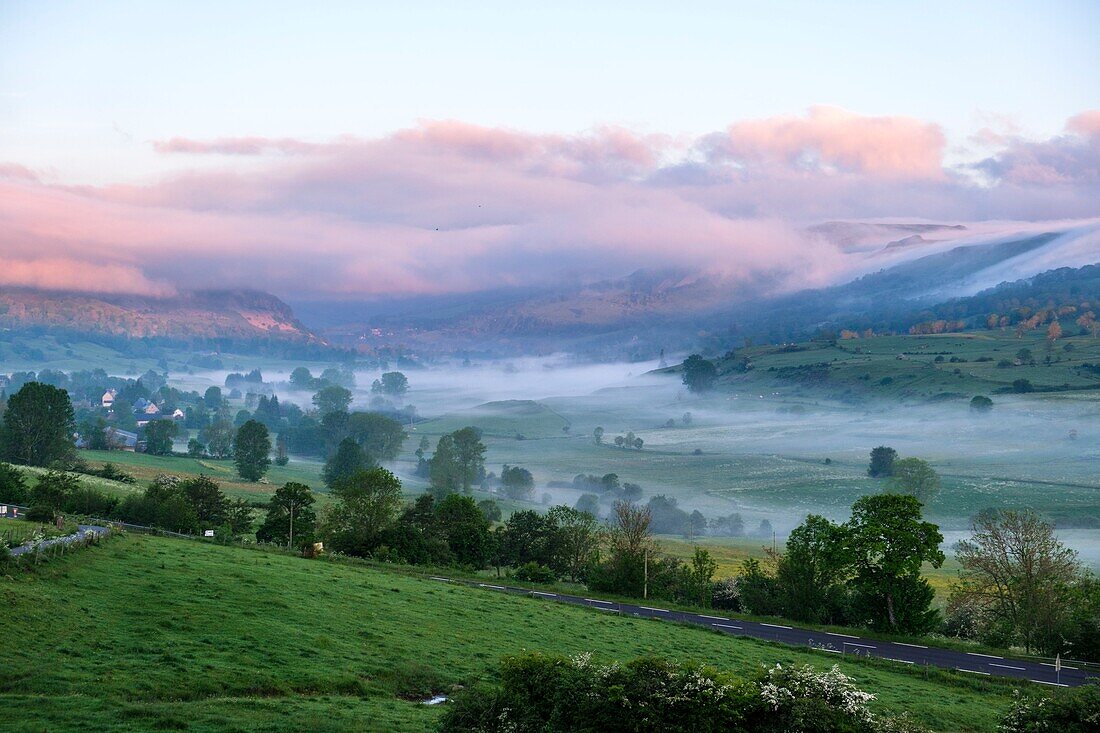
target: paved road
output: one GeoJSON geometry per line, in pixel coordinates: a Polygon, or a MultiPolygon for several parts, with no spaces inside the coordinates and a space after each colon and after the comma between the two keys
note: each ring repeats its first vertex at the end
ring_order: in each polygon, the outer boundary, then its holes
{"type": "Polygon", "coordinates": [[[104,527],[92,525],[78,525],[78,531],[73,534],[46,540],[36,544],[27,544],[11,549],[11,555],[16,556],[32,552],[37,548],[45,549],[60,544],[66,545],[81,541],[90,536],[105,535],[108,533],[108,529],[104,527]]]}
{"type": "Polygon", "coordinates": [[[1066,687],[1081,685],[1088,679],[1100,681],[1100,674],[1064,664],[1058,673],[1052,663],[1022,660],[915,644],[868,639],[853,635],[804,629],[785,625],[751,621],[716,615],[710,615],[666,609],[658,605],[637,605],[486,583],[480,583],[433,576],[433,580],[452,582],[515,595],[522,595],[587,607],[611,613],[700,625],[734,636],[743,636],[812,648],[839,655],[853,655],[879,658],[910,665],[924,665],[982,676],[1009,677],[1047,685],[1066,687]]]}

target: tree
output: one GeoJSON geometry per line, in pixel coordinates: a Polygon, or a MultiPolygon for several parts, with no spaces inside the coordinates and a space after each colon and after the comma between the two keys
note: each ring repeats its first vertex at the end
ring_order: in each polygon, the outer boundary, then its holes
{"type": "Polygon", "coordinates": [[[587,572],[597,557],[602,535],[598,521],[594,514],[559,504],[548,511],[548,517],[557,527],[555,548],[555,565],[574,582],[580,580],[587,572]]]}
{"type": "Polygon", "coordinates": [[[910,494],[915,497],[923,504],[928,504],[939,492],[941,485],[939,476],[929,463],[919,458],[906,458],[895,462],[893,473],[890,482],[891,489],[896,493],[910,494]]]}
{"type": "Polygon", "coordinates": [[[333,454],[326,462],[322,471],[322,476],[325,484],[331,488],[338,482],[363,471],[371,467],[372,463],[367,455],[355,440],[349,437],[341,441],[333,454]]]}
{"type": "Polygon", "coordinates": [[[975,395],[970,402],[970,411],[978,413],[987,413],[991,411],[993,407],[993,401],[988,397],[981,395],[975,395]]]}
{"type": "Polygon", "coordinates": [[[203,458],[206,454],[206,446],[196,438],[191,438],[188,440],[187,451],[188,456],[194,458],[203,458]]]}
{"type": "Polygon", "coordinates": [[[502,470],[500,479],[506,495],[511,499],[520,500],[528,499],[534,487],[534,479],[530,471],[522,467],[505,465],[502,470]]]}
{"type": "Polygon", "coordinates": [[[459,564],[478,568],[484,567],[490,561],[491,539],[488,522],[471,497],[451,493],[436,504],[435,515],[435,524],[442,529],[446,537],[448,545],[455,559],[459,564]]]}
{"type": "Polygon", "coordinates": [[[1072,584],[1080,569],[1076,553],[1066,547],[1056,538],[1053,527],[1031,511],[989,510],[979,514],[972,523],[972,537],[956,544],[956,557],[961,566],[959,582],[952,591],[952,604],[965,600],[980,608],[986,630],[995,630],[999,627],[1027,649],[1052,653],[1059,650],[1059,633],[1068,616],[1071,605],[1068,601],[1072,584]]]}
{"type": "Polygon", "coordinates": [[[593,431],[594,441],[596,445],[601,445],[603,440],[604,432],[605,432],[603,427],[597,426],[593,431]]]}
{"type": "Polygon", "coordinates": [[[312,540],[315,528],[316,516],[313,506],[315,501],[309,486],[295,482],[288,482],[276,490],[270,502],[266,517],[262,525],[256,533],[258,541],[285,544],[292,549],[312,540]]]}
{"type": "Polygon", "coordinates": [[[502,512],[497,502],[490,499],[485,499],[477,503],[479,510],[481,510],[487,521],[491,523],[496,522],[500,522],[502,518],[502,512]]]}
{"type": "Polygon", "coordinates": [[[393,523],[402,505],[401,482],[390,472],[377,466],[337,479],[330,487],[336,502],[330,517],[328,530],[337,548],[350,554],[367,555],[376,547],[380,534],[393,523]]]}
{"type": "Polygon", "coordinates": [[[682,378],[683,383],[692,393],[703,393],[709,391],[713,388],[717,378],[717,370],[714,363],[697,354],[692,354],[684,362],[682,366],[683,373],[682,378]]]}
{"type": "Polygon", "coordinates": [[[613,506],[611,520],[606,534],[609,554],[608,560],[602,564],[592,584],[596,589],[613,591],[638,596],[646,596],[646,578],[645,567],[649,554],[656,549],[650,529],[652,518],[650,509],[618,500],[613,506]]]}
{"type": "Polygon", "coordinates": [[[266,472],[271,463],[270,455],[271,449],[271,442],[267,426],[255,420],[248,420],[238,430],[235,437],[233,446],[234,460],[239,476],[248,481],[258,481],[266,472]]]}
{"type": "Polygon", "coordinates": [[[1034,391],[1034,388],[1029,379],[1015,379],[1012,384],[1012,390],[1016,393],[1029,393],[1034,391]]]}
{"type": "Polygon", "coordinates": [[[580,496],[574,506],[577,511],[587,513],[598,519],[600,510],[599,498],[596,494],[586,493],[580,496]]]}
{"type": "Polygon", "coordinates": [[[453,434],[446,434],[439,438],[434,454],[428,463],[430,485],[437,497],[441,498],[447,494],[458,490],[462,485],[462,479],[457,461],[453,434]]]}
{"type": "Polygon", "coordinates": [[[708,551],[702,548],[696,547],[687,573],[689,598],[698,605],[704,607],[709,607],[712,593],[712,578],[718,567],[718,563],[711,557],[708,551]]]}
{"type": "Polygon", "coordinates": [[[845,552],[854,576],[849,584],[859,608],[874,628],[896,631],[918,633],[933,628],[937,620],[937,610],[929,608],[935,593],[920,573],[922,564],[929,561],[935,569],[943,564],[945,554],[938,548],[943,538],[936,525],[921,519],[921,502],[913,496],[893,494],[881,494],[861,497],[853,505],[851,519],[842,527],[845,534],[845,552]]]}
{"type": "Polygon", "coordinates": [[[113,448],[107,432],[108,428],[106,422],[103,417],[96,417],[93,419],[87,419],[80,426],[79,430],[84,442],[84,447],[90,450],[106,451],[113,448]]]}
{"type": "Polygon", "coordinates": [[[217,412],[223,406],[224,400],[222,390],[217,386],[211,386],[204,392],[203,402],[206,409],[213,412],[217,412]]]}
{"type": "Polygon", "coordinates": [[[289,383],[295,389],[304,391],[314,388],[314,379],[310,371],[307,367],[297,367],[291,373],[289,377],[289,383]]]}
{"type": "Polygon", "coordinates": [[[406,393],[408,389],[408,381],[406,375],[398,371],[390,371],[382,374],[380,380],[376,380],[372,385],[371,391],[392,396],[400,396],[406,393]]]}
{"type": "Polygon", "coordinates": [[[453,433],[453,440],[455,452],[455,462],[458,468],[463,490],[468,493],[472,482],[483,469],[486,447],[481,441],[482,434],[481,430],[475,427],[465,427],[453,433]]]}
{"type": "Polygon", "coordinates": [[[232,456],[232,446],[235,433],[233,426],[229,421],[220,419],[212,422],[200,432],[200,440],[206,443],[208,453],[215,458],[224,459],[232,456]]]}
{"type": "Polygon", "coordinates": [[[803,523],[790,532],[786,545],[786,552],[777,557],[775,578],[778,600],[785,615],[798,620],[816,623],[836,623],[836,612],[844,592],[843,584],[847,574],[844,549],[845,535],[841,527],[818,515],[809,515],[803,523]]]}
{"type": "Polygon", "coordinates": [[[77,493],[80,489],[80,483],[75,475],[51,469],[38,477],[37,483],[31,492],[32,503],[36,506],[46,506],[56,511],[61,509],[68,499],[77,493]]]}
{"type": "Polygon", "coordinates": [[[173,440],[178,433],[178,427],[174,421],[165,419],[159,419],[148,422],[144,429],[145,452],[152,455],[167,456],[172,454],[173,446],[173,440]]]}
{"type": "Polygon", "coordinates": [[[884,446],[880,446],[872,449],[868,475],[875,478],[893,476],[894,464],[897,459],[898,455],[896,450],[890,447],[884,446]]]}
{"type": "Polygon", "coordinates": [[[28,504],[29,499],[29,493],[26,482],[21,471],[6,463],[0,463],[0,504],[5,502],[20,505],[28,504]]]}
{"type": "Polygon", "coordinates": [[[407,437],[407,433],[399,422],[383,414],[364,412],[355,412],[348,416],[346,424],[347,435],[356,441],[374,461],[392,461],[397,458],[407,437]]]}
{"type": "Polygon", "coordinates": [[[6,460],[26,465],[45,466],[56,464],[67,464],[76,455],[73,439],[75,424],[72,406],[67,392],[56,387],[36,382],[27,382],[8,401],[0,431],[0,452],[6,460]]]}
{"type": "Polygon", "coordinates": [[[336,412],[346,412],[352,400],[352,393],[347,389],[337,385],[327,385],[314,394],[312,401],[318,411],[322,416],[336,412]]]}
{"type": "Polygon", "coordinates": [[[1047,331],[1047,340],[1050,345],[1052,343],[1062,336],[1062,329],[1058,320],[1053,320],[1050,324],[1047,331]]]}
{"type": "Polygon", "coordinates": [[[225,519],[227,501],[218,484],[204,474],[195,478],[178,482],[178,490],[192,507],[199,522],[208,527],[221,525],[225,519]]]}

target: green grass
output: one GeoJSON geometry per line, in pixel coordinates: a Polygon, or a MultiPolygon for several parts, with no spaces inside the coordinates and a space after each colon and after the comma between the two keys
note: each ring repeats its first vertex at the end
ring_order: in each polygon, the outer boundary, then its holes
{"type": "MultiPolygon", "coordinates": [[[[431,730],[439,711],[407,701],[489,675],[501,656],[528,650],[569,654],[590,651],[600,660],[623,660],[646,654],[712,663],[726,670],[747,672],[761,665],[803,663],[824,667],[838,661],[828,655],[724,636],[705,630],[662,622],[605,615],[597,611],[424,580],[361,565],[312,561],[261,551],[160,538],[130,536],[110,541],[44,566],[37,574],[0,582],[0,623],[14,643],[0,646],[0,707],[10,730],[142,730],[172,728],[195,730],[431,730]]],[[[918,720],[940,731],[992,731],[1011,700],[1008,684],[846,659],[840,665],[865,689],[875,692],[880,710],[909,711],[918,720]]]]}
{"type": "Polygon", "coordinates": [[[66,522],[60,530],[54,525],[9,518],[0,518],[0,545],[11,547],[16,547],[30,541],[37,533],[41,533],[45,539],[71,534],[76,532],[78,528],[74,522],[66,522]]]}
{"type": "Polygon", "coordinates": [[[271,465],[262,482],[250,482],[240,478],[232,460],[200,459],[181,456],[157,456],[148,454],[122,451],[100,451],[80,450],[79,455],[95,468],[109,461],[137,478],[140,485],[145,485],[158,474],[169,474],[190,477],[204,474],[218,481],[227,494],[246,498],[269,497],[277,487],[291,481],[304,483],[316,491],[325,491],[321,475],[322,466],[320,462],[295,459],[283,467],[271,465]]]}

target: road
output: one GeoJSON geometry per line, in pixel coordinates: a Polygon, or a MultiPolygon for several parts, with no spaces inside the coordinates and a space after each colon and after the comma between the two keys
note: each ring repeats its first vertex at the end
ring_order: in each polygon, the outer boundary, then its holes
{"type": "Polygon", "coordinates": [[[44,550],[52,546],[63,544],[67,545],[82,541],[89,536],[104,535],[108,534],[108,528],[94,525],[78,525],[78,531],[70,535],[48,539],[36,544],[26,544],[10,549],[11,555],[16,556],[32,552],[39,548],[44,550]]]}
{"type": "Polygon", "coordinates": [[[806,629],[786,625],[751,621],[716,615],[709,615],[663,608],[659,604],[645,605],[614,602],[593,598],[433,576],[433,580],[449,582],[505,593],[532,597],[591,608],[610,613],[699,625],[733,636],[741,636],[812,648],[828,653],[878,658],[909,665],[923,665],[980,676],[1013,678],[1051,686],[1068,687],[1084,684],[1088,680],[1100,680],[1100,673],[1090,672],[1075,666],[1063,665],[1058,672],[1053,663],[1023,660],[916,644],[867,639],[854,635],[806,629]]]}

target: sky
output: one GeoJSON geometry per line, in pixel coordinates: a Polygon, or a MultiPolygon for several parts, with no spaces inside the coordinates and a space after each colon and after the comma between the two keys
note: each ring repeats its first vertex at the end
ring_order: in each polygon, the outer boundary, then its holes
{"type": "Polygon", "coordinates": [[[389,294],[448,292],[623,275],[638,267],[710,268],[740,283],[762,278],[812,286],[841,277],[852,267],[834,247],[805,234],[806,225],[829,219],[893,218],[961,221],[1073,219],[1100,216],[1100,2],[981,2],[449,3],[25,2],[0,2],[0,284],[162,294],[185,288],[251,286],[287,297],[355,298],[389,294]]]}

